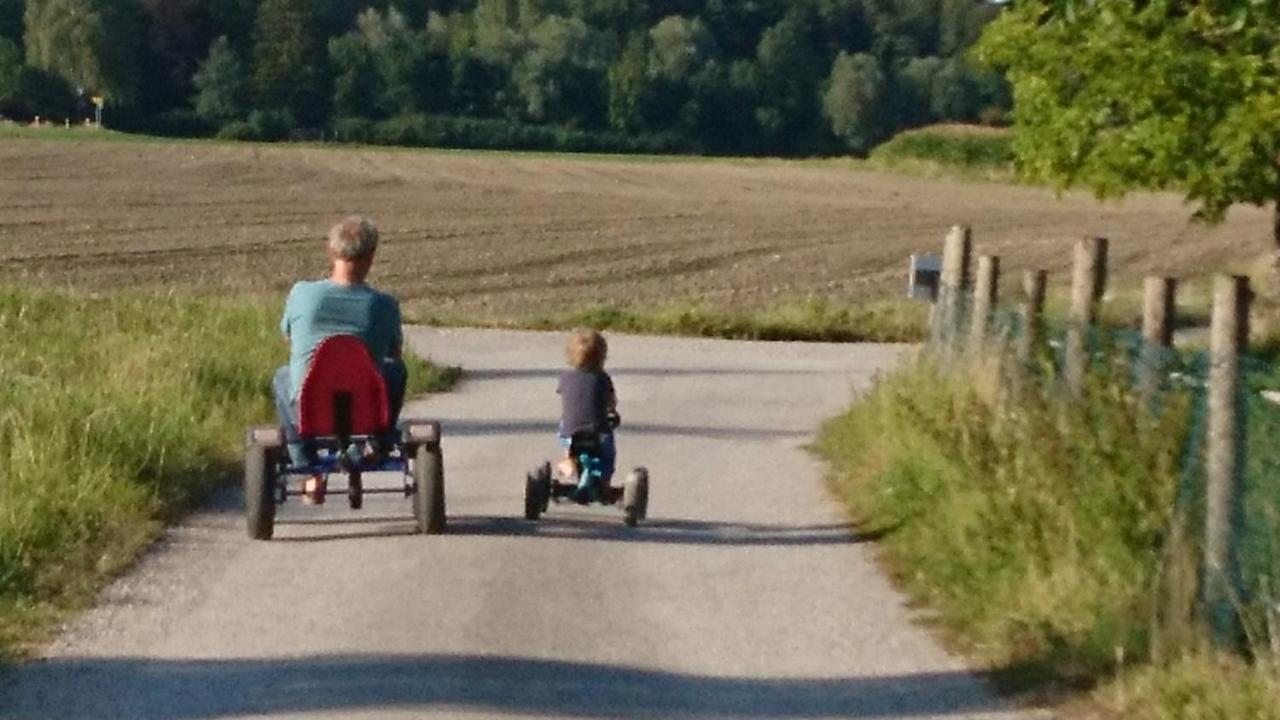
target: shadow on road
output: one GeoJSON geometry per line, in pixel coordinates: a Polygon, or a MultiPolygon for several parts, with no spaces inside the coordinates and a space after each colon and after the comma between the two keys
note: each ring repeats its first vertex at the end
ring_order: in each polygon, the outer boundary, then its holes
{"type": "MultiPolygon", "coordinates": [[[[816,369],[779,369],[755,367],[708,367],[702,368],[692,367],[617,367],[609,366],[608,371],[613,377],[670,377],[736,375],[746,376],[753,375],[804,375],[831,374],[831,371],[816,369]]],[[[564,372],[564,368],[554,367],[545,368],[508,368],[464,369],[463,380],[478,381],[526,378],[541,378],[556,379],[564,372]]]]}
{"type": "Polygon", "coordinates": [[[606,518],[556,518],[554,514],[534,523],[520,518],[496,516],[476,516],[451,519],[450,533],[462,535],[573,539],[634,543],[733,546],[782,546],[841,545],[875,541],[886,535],[885,531],[861,533],[854,524],[840,523],[796,526],[684,520],[651,519],[634,528],[623,527],[620,514],[612,513],[606,518]]]}
{"type": "MultiPolygon", "coordinates": [[[[737,440],[804,439],[809,437],[810,433],[791,429],[772,429],[688,426],[639,422],[628,422],[624,421],[619,433],[623,435],[654,435],[669,436],[675,439],[682,437],[693,437],[716,440],[737,440]]],[[[468,420],[436,418],[440,421],[446,449],[448,436],[481,436],[534,434],[554,437],[557,431],[556,421],[543,419],[529,420],[468,420]]]]}
{"type": "Polygon", "coordinates": [[[414,710],[444,710],[587,718],[744,718],[886,717],[909,718],[999,711],[1003,708],[974,676],[957,672],[867,677],[796,679],[709,677],[624,666],[496,656],[383,655],[375,656],[327,656],[292,659],[163,660],[140,658],[67,658],[34,663],[18,671],[0,697],[0,718],[45,718],[49,720],[85,720],[115,717],[142,720],[193,720],[265,714],[414,710]]]}
{"type": "MultiPolygon", "coordinates": [[[[512,516],[454,516],[449,519],[448,535],[459,537],[523,537],[527,538],[670,545],[794,547],[798,546],[845,545],[876,541],[891,533],[893,529],[865,531],[850,523],[837,523],[794,526],[673,519],[650,519],[636,528],[625,528],[617,511],[597,510],[599,516],[556,517],[554,513],[535,522],[512,516]]],[[[282,520],[276,524],[282,528],[294,527],[305,528],[305,534],[277,536],[272,542],[303,543],[378,539],[417,534],[412,516],[381,516],[374,518],[327,518],[282,520]]]]}

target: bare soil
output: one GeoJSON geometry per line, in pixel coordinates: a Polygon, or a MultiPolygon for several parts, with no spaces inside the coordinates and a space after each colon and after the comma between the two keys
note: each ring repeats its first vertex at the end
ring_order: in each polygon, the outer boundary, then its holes
{"type": "Polygon", "coordinates": [[[603,303],[647,305],[696,300],[714,307],[763,305],[814,296],[849,302],[896,296],[903,290],[909,253],[936,252],[949,225],[972,224],[979,252],[1003,255],[1005,268],[1046,267],[1064,284],[1073,241],[1088,234],[1112,238],[1113,278],[1131,278],[1152,272],[1200,276],[1221,269],[1251,270],[1268,251],[1269,210],[1237,208],[1220,227],[1191,223],[1190,210],[1175,194],[1137,194],[1120,203],[1100,203],[1081,193],[1059,197],[1044,188],[911,177],[861,170],[843,161],[664,161],[585,157],[191,143],[55,142],[17,139],[0,141],[0,276],[86,289],[164,285],[271,295],[282,293],[296,279],[324,274],[322,239],[328,225],[346,212],[370,215],[382,230],[383,243],[373,281],[400,295],[410,316],[515,320],[603,303]]]}

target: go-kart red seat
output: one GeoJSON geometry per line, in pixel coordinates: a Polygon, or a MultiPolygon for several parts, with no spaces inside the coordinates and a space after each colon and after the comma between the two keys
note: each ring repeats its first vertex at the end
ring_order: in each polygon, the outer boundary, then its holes
{"type": "Polygon", "coordinates": [[[359,435],[372,435],[385,432],[389,426],[389,403],[385,382],[363,341],[356,335],[340,335],[327,338],[316,348],[300,391],[298,403],[299,435],[305,437],[335,436],[343,438],[359,435]]]}

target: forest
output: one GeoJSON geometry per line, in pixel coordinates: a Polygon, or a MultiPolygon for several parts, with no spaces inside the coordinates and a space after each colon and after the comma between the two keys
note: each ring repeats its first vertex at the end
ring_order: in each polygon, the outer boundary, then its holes
{"type": "Polygon", "coordinates": [[[108,127],[155,134],[267,140],[328,138],[390,144],[799,156],[864,152],[901,129],[943,121],[1004,123],[1011,100],[1003,77],[979,68],[966,53],[1002,6],[981,0],[51,0],[0,0],[0,114],[11,119],[83,122],[92,112],[91,98],[103,98],[108,127]]]}

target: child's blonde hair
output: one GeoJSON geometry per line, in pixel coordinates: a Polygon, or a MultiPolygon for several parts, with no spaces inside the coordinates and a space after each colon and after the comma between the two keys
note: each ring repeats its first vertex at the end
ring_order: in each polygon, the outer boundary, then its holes
{"type": "Polygon", "coordinates": [[[571,366],[580,370],[598,372],[603,370],[607,353],[607,343],[604,337],[595,330],[580,328],[573,331],[568,341],[565,352],[567,362],[571,366]]]}

